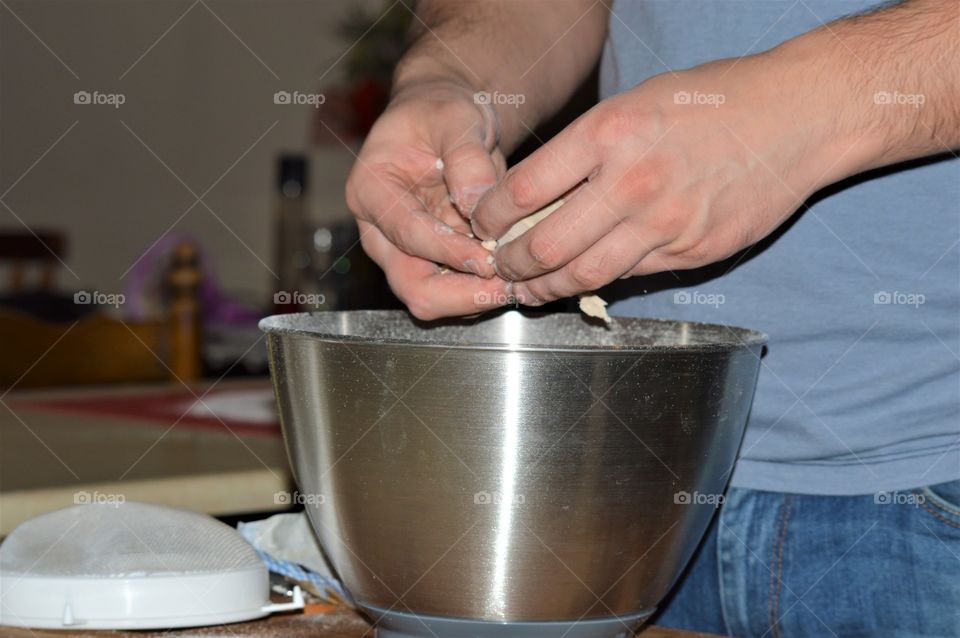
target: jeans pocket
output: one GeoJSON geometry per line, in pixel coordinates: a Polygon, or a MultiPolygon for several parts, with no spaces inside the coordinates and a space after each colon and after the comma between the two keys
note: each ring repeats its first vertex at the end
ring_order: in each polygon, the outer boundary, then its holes
{"type": "Polygon", "coordinates": [[[934,517],[952,527],[960,529],[960,480],[925,486],[918,491],[924,497],[921,507],[934,517]]]}

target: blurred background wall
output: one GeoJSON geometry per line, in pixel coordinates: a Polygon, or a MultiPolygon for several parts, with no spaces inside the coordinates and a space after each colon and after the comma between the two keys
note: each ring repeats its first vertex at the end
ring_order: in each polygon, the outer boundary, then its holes
{"type": "Polygon", "coordinates": [[[379,0],[248,1],[194,0],[23,1],[5,0],[0,7],[0,194],[0,217],[5,228],[58,228],[68,237],[67,269],[58,273],[58,284],[67,289],[121,290],[121,277],[151,244],[170,230],[194,234],[212,256],[221,285],[240,297],[262,302],[273,288],[270,228],[278,153],[305,150],[311,158],[309,212],[316,221],[346,217],[342,186],[352,160],[351,151],[332,138],[319,145],[310,142],[314,109],[309,105],[275,104],[276,91],[317,93],[345,79],[344,61],[356,42],[341,27],[352,11],[365,10],[375,19],[387,5],[379,0]],[[73,98],[78,91],[123,95],[123,104],[76,104],[73,98]]]}

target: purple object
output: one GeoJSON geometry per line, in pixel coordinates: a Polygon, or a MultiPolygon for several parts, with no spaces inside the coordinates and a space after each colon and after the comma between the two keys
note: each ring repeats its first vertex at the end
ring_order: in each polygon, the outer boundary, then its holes
{"type": "Polygon", "coordinates": [[[191,243],[197,248],[202,274],[199,295],[204,323],[238,326],[255,325],[262,316],[262,311],[229,297],[218,285],[213,262],[199,240],[187,234],[172,232],[161,238],[145,251],[127,275],[124,290],[126,297],[124,311],[131,320],[146,320],[156,317],[161,301],[162,280],[173,250],[182,243],[191,243]]]}

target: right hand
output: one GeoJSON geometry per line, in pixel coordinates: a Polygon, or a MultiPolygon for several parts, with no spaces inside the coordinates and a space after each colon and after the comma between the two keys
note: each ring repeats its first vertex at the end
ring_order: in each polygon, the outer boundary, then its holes
{"type": "Polygon", "coordinates": [[[486,261],[490,254],[470,233],[469,218],[481,196],[496,183],[505,170],[505,157],[498,147],[496,114],[488,105],[475,103],[473,90],[447,82],[428,82],[405,88],[396,95],[369,134],[347,180],[346,202],[357,219],[363,248],[385,272],[392,290],[418,319],[475,314],[509,302],[510,284],[496,276],[493,266],[486,261]],[[438,264],[451,268],[445,273],[438,264]]]}

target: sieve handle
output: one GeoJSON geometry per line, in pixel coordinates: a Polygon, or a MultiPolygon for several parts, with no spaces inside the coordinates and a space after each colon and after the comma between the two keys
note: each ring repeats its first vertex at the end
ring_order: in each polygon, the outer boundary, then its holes
{"type": "Polygon", "coordinates": [[[305,603],[302,591],[299,585],[294,585],[292,592],[292,601],[288,603],[273,603],[266,605],[262,608],[263,611],[270,614],[278,612],[293,611],[299,611],[304,609],[305,603]]]}

